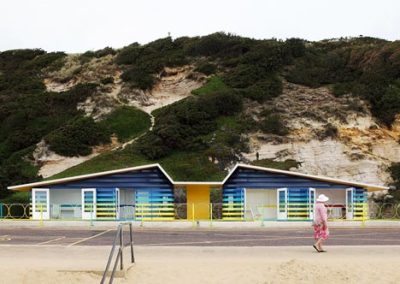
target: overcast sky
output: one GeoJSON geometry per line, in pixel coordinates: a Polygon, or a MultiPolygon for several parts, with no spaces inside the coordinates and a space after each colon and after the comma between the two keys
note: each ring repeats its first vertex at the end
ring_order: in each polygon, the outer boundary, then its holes
{"type": "Polygon", "coordinates": [[[167,36],[169,31],[173,37],[204,35],[219,31],[223,31],[254,38],[280,38],[299,37],[311,40],[318,40],[332,37],[367,35],[391,40],[400,39],[400,1],[396,0],[237,0],[107,0],[0,0],[0,50],[23,48],[41,48],[50,51],[60,50],[70,52],[80,52],[99,49],[108,46],[119,48],[134,42],[144,43],[167,36]]]}

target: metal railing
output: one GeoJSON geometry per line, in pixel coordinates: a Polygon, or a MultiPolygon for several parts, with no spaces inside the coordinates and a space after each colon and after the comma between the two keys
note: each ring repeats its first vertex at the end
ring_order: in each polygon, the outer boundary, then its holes
{"type": "Polygon", "coordinates": [[[106,283],[107,275],[114,256],[116,247],[118,246],[118,251],[115,258],[113,268],[110,277],[109,283],[113,283],[117,266],[120,265],[120,270],[124,270],[124,262],[123,251],[125,247],[123,235],[123,228],[125,225],[129,226],[130,245],[131,259],[131,263],[135,262],[133,246],[133,239],[132,222],[125,222],[118,225],[117,231],[107,263],[106,267],[104,272],[100,283],[102,284],[106,283]]]}
{"type": "MultiPolygon", "coordinates": [[[[228,203],[174,203],[167,212],[163,207],[155,206],[151,208],[151,215],[144,212],[141,204],[129,205],[120,205],[118,217],[112,212],[116,205],[108,205],[111,216],[100,215],[98,206],[90,207],[89,218],[82,218],[82,204],[55,204],[50,204],[48,214],[46,205],[36,206],[36,212],[37,220],[68,220],[75,221],[84,219],[93,223],[93,221],[104,220],[139,221],[143,222],[154,221],[164,221],[158,216],[164,216],[166,220],[173,220],[177,221],[182,220],[197,221],[198,216],[209,216],[203,219],[219,221],[224,219],[224,213],[227,214],[228,203]],[[48,218],[43,217],[45,212],[48,218]]],[[[400,203],[378,203],[370,201],[363,204],[363,210],[365,214],[365,218],[369,220],[396,220],[400,219],[400,203]]],[[[242,221],[261,221],[262,218],[266,221],[272,221],[277,219],[277,204],[269,204],[261,203],[249,203],[241,205],[243,214],[242,221]]],[[[12,203],[10,204],[0,203],[0,219],[17,220],[25,220],[32,219],[32,205],[28,203],[12,203]]],[[[328,218],[332,220],[345,220],[347,207],[342,203],[332,203],[327,205],[328,209],[328,218]]],[[[304,211],[312,205],[308,203],[298,204],[304,211]]],[[[297,204],[287,204],[288,211],[294,211],[292,207],[297,204]]],[[[353,205],[355,212],[361,208],[353,205]]],[[[104,210],[106,205],[102,205],[104,210]]]]}

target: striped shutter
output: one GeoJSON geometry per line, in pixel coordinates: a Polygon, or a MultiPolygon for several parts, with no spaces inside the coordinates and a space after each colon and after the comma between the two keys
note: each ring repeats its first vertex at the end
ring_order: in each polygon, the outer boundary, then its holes
{"type": "Polygon", "coordinates": [[[97,219],[104,220],[113,220],[117,219],[117,189],[115,188],[98,188],[96,192],[96,213],[97,219]]]}
{"type": "Polygon", "coordinates": [[[290,188],[288,191],[288,220],[305,220],[309,219],[309,188],[290,188]]]}
{"type": "Polygon", "coordinates": [[[225,220],[244,220],[244,188],[237,188],[231,189],[227,188],[223,190],[223,202],[222,219],[225,220]]]}
{"type": "Polygon", "coordinates": [[[161,221],[170,220],[174,220],[175,215],[174,202],[174,198],[172,189],[158,189],[150,189],[136,190],[136,194],[135,198],[136,202],[135,207],[135,219],[144,221],[145,220],[161,221]]]}
{"type": "Polygon", "coordinates": [[[353,190],[353,220],[363,220],[363,218],[367,218],[368,214],[367,209],[367,194],[365,190],[360,188],[356,188],[354,189],[353,190]]]}

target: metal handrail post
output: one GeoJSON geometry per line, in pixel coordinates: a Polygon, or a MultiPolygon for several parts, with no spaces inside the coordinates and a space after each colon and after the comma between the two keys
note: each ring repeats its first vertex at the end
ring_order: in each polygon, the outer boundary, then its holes
{"type": "Polygon", "coordinates": [[[134,263],[135,261],[134,255],[133,244],[133,236],[132,223],[129,223],[130,236],[130,240],[131,254],[131,263],[134,263]]]}
{"type": "Polygon", "coordinates": [[[124,245],[123,238],[123,229],[122,225],[119,225],[120,233],[120,270],[123,270],[123,249],[124,245]]]}
{"type": "Polygon", "coordinates": [[[121,252],[119,249],[116,260],[114,264],[113,269],[111,274],[109,283],[112,284],[113,282],[116,269],[118,262],[119,256],[121,252]]]}
{"type": "Polygon", "coordinates": [[[105,279],[111,263],[112,257],[114,255],[115,247],[117,241],[119,237],[120,230],[118,228],[116,236],[114,239],[113,245],[106,265],[105,271],[102,278],[100,283],[103,284],[105,283],[105,279]]]}

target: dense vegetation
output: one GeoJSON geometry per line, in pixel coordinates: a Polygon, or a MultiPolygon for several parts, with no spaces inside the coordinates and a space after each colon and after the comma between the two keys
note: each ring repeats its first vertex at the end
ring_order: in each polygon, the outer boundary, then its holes
{"type": "Polygon", "coordinates": [[[335,95],[340,96],[344,94],[351,94],[368,100],[371,104],[373,114],[384,123],[389,126],[393,121],[396,114],[400,112],[400,42],[387,42],[383,40],[368,38],[356,38],[337,41],[325,41],[315,43],[307,48],[304,55],[296,60],[293,67],[287,74],[287,78],[289,81],[314,87],[331,84],[335,95]]]}
{"type": "MultiPolygon", "coordinates": [[[[268,108],[270,101],[282,94],[283,80],[314,87],[329,86],[336,96],[350,95],[365,98],[370,104],[374,115],[389,127],[400,110],[400,41],[391,42],[372,38],[350,38],[312,42],[294,38],[285,41],[275,40],[258,40],[222,33],[215,33],[204,37],[163,38],[144,45],[134,43],[119,50],[108,48],[81,54],[78,60],[83,64],[104,56],[113,56],[115,62],[123,72],[121,77],[127,87],[149,90],[159,81],[165,67],[174,67],[190,64],[194,66],[194,71],[208,75],[208,81],[204,86],[192,92],[193,96],[153,112],[155,125],[152,131],[146,132],[150,125],[150,116],[133,107],[121,107],[98,123],[77,110],[77,104],[91,97],[101,95],[101,89],[114,83],[114,73],[104,77],[98,82],[79,84],[68,90],[60,93],[48,92],[43,82],[44,74],[53,70],[58,70],[64,65],[65,54],[61,52],[46,53],[42,50],[14,50],[0,52],[0,189],[7,185],[41,179],[37,175],[37,168],[31,162],[35,144],[44,139],[55,152],[68,156],[89,154],[93,146],[109,142],[111,134],[115,134],[121,142],[141,136],[136,143],[123,150],[101,155],[58,176],[64,176],[158,161],[177,179],[217,179],[223,176],[226,166],[240,159],[240,153],[247,151],[246,132],[259,130],[265,133],[282,136],[288,133],[279,113],[268,108]],[[242,109],[248,102],[265,106],[257,122],[242,109]]],[[[263,159],[255,164],[284,168],[296,166],[297,161],[287,161],[280,163],[263,159]]],[[[335,137],[337,129],[330,127],[321,135],[325,137],[335,137]]]]}

